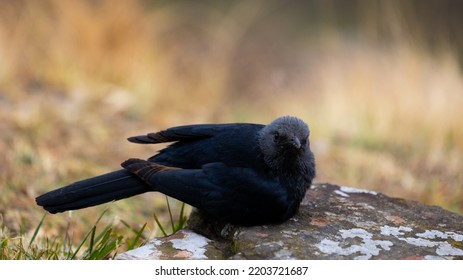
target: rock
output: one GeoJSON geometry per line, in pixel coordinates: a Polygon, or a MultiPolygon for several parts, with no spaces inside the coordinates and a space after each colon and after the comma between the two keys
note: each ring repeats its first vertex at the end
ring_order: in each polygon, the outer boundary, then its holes
{"type": "Polygon", "coordinates": [[[217,259],[222,259],[226,257],[225,253],[217,249],[221,246],[216,247],[214,241],[209,239],[204,236],[187,229],[183,229],[170,236],[163,238],[157,238],[152,240],[143,246],[133,250],[131,250],[117,256],[116,259],[124,259],[128,260],[141,259],[217,259]]]}
{"type": "Polygon", "coordinates": [[[302,203],[298,214],[283,224],[248,227],[234,226],[213,221],[198,211],[193,211],[190,217],[188,227],[169,237],[154,239],[143,247],[118,255],[116,259],[463,259],[463,217],[436,206],[428,206],[417,202],[396,198],[392,198],[376,192],[327,184],[311,186],[302,203]]]}

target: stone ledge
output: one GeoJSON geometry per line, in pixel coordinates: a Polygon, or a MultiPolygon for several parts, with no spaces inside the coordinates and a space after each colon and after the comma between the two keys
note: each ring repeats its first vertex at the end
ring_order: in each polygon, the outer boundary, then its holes
{"type": "Polygon", "coordinates": [[[118,255],[116,259],[463,259],[463,217],[436,206],[429,206],[413,201],[389,197],[375,192],[347,187],[327,184],[315,185],[308,191],[298,214],[283,224],[246,227],[235,226],[212,221],[196,210],[191,214],[188,227],[167,238],[156,238],[144,246],[118,255]]]}

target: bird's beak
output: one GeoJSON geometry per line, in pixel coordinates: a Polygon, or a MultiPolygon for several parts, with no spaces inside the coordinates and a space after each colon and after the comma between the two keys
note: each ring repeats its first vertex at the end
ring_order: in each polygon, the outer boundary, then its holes
{"type": "Polygon", "coordinates": [[[297,149],[300,149],[301,147],[301,143],[298,137],[294,136],[296,137],[291,138],[290,140],[290,144],[297,149]]]}

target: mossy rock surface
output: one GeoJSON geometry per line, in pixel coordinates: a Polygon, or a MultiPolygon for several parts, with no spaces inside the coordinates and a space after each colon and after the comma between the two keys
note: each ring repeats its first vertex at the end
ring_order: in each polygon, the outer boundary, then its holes
{"type": "Polygon", "coordinates": [[[429,206],[413,201],[389,197],[382,194],[365,190],[328,184],[313,185],[307,193],[302,203],[298,214],[288,221],[282,224],[245,227],[215,222],[198,211],[193,211],[190,217],[188,228],[184,229],[169,237],[155,239],[143,247],[119,255],[117,259],[463,259],[463,217],[436,206],[429,206]]]}

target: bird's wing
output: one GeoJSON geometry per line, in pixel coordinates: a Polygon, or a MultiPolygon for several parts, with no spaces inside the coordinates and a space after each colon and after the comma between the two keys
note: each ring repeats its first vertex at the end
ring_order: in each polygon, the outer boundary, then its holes
{"type": "Polygon", "coordinates": [[[180,169],[167,167],[151,162],[135,159],[131,159],[121,164],[124,168],[141,178],[155,190],[205,211],[219,219],[242,224],[249,224],[275,222],[282,220],[287,213],[289,205],[288,192],[276,179],[265,178],[249,168],[228,167],[222,163],[212,163],[204,165],[201,169],[180,169]]]}
{"type": "Polygon", "coordinates": [[[232,124],[210,124],[190,125],[173,127],[168,129],[157,132],[151,133],[144,135],[129,137],[128,141],[135,143],[144,144],[152,144],[169,142],[201,139],[211,137],[225,130],[236,128],[238,126],[243,124],[230,123],[232,124]]]}

